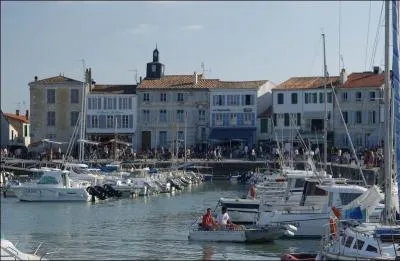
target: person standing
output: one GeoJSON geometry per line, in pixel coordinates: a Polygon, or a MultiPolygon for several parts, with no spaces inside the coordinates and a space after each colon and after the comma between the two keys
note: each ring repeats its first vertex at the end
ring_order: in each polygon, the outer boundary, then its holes
{"type": "Polygon", "coordinates": [[[206,214],[203,215],[202,222],[202,227],[206,230],[213,230],[217,225],[217,224],[212,215],[211,208],[207,208],[207,210],[206,214]]]}

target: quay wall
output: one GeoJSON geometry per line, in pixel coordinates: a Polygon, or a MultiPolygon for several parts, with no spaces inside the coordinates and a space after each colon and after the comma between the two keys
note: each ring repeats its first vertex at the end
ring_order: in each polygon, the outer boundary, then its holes
{"type": "MultiPolygon", "coordinates": [[[[215,179],[226,179],[229,175],[233,175],[249,171],[255,171],[261,168],[270,168],[275,169],[277,166],[275,162],[269,162],[261,160],[257,161],[239,160],[208,161],[206,160],[189,160],[188,163],[198,166],[204,166],[212,168],[215,179]]],[[[30,168],[51,167],[62,167],[60,162],[43,161],[25,160],[17,160],[16,159],[9,161],[3,161],[0,169],[12,172],[16,175],[27,175],[32,176],[36,172],[29,171],[30,168]]],[[[358,169],[355,165],[335,164],[328,164],[328,173],[336,177],[345,178],[362,183],[362,178],[358,169]]],[[[131,162],[133,167],[139,168],[149,166],[147,167],[165,168],[171,166],[172,164],[179,165],[185,163],[182,161],[175,162],[169,161],[141,160],[139,161],[131,162]]],[[[368,185],[379,183],[383,182],[382,173],[379,168],[363,169],[362,170],[368,185]]],[[[94,162],[88,162],[89,166],[94,167],[98,166],[98,164],[103,164],[110,161],[101,160],[94,162]]],[[[304,169],[304,162],[296,162],[296,168],[300,169],[304,169]]]]}

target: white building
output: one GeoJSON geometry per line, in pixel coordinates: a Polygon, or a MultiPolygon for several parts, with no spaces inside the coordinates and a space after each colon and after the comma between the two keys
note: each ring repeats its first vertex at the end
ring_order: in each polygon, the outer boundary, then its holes
{"type": "MultiPolygon", "coordinates": [[[[3,129],[5,130],[9,129],[8,130],[8,145],[14,145],[25,146],[25,147],[29,146],[30,142],[30,129],[29,112],[27,109],[25,115],[21,115],[19,109],[18,111],[17,109],[15,114],[11,113],[4,113],[5,118],[8,123],[8,128],[3,129]]],[[[1,131],[3,134],[3,130],[2,128],[1,131]]]]}
{"type": "Polygon", "coordinates": [[[117,136],[118,140],[133,144],[133,147],[136,148],[135,138],[137,126],[137,110],[136,85],[101,85],[95,84],[91,89],[87,96],[86,111],[86,136],[89,140],[96,141],[105,142],[109,141],[117,136]]]}
{"type": "Polygon", "coordinates": [[[271,90],[276,86],[268,80],[262,80],[260,81],[240,81],[234,82],[222,81],[218,81],[217,86],[210,88],[210,125],[211,131],[209,139],[231,143],[232,140],[239,141],[251,148],[256,144],[256,132],[258,112],[266,110],[272,103],[272,99],[271,90]]]}
{"type": "Polygon", "coordinates": [[[380,71],[379,67],[374,67],[374,71],[370,72],[362,72],[352,73],[348,77],[343,69],[341,74],[344,80],[342,85],[337,89],[337,95],[340,105],[335,107],[334,114],[335,122],[334,126],[335,136],[335,146],[339,148],[350,148],[350,144],[339,109],[340,108],[345,122],[349,131],[353,144],[356,149],[361,147],[366,148],[374,148],[382,146],[384,135],[384,115],[383,98],[384,74],[380,71]]]}
{"type": "Polygon", "coordinates": [[[333,100],[331,85],[336,86],[340,77],[334,76],[325,81],[324,77],[293,77],[282,83],[272,90],[273,96],[273,119],[274,131],[279,140],[290,141],[300,133],[303,139],[307,139],[314,144],[319,144],[323,143],[323,136],[325,113],[325,83],[327,87],[327,111],[328,119],[327,123],[328,137],[328,144],[333,144],[332,132],[333,128],[332,124],[333,100]]]}

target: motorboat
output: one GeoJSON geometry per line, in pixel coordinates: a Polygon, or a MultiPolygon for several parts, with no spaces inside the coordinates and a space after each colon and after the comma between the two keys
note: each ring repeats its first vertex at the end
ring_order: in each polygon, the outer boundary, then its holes
{"type": "Polygon", "coordinates": [[[1,239],[1,260],[48,260],[44,257],[49,254],[51,253],[45,253],[45,254],[41,256],[37,255],[37,252],[40,246],[39,244],[39,246],[34,253],[25,253],[16,248],[16,246],[10,241],[5,239],[1,239]]]}
{"type": "Polygon", "coordinates": [[[27,183],[16,186],[12,186],[10,187],[14,192],[17,198],[22,201],[88,201],[90,198],[90,194],[86,190],[91,184],[85,181],[74,180],[69,177],[69,171],[54,169],[43,170],[43,174],[37,182],[33,183],[27,183]]]}

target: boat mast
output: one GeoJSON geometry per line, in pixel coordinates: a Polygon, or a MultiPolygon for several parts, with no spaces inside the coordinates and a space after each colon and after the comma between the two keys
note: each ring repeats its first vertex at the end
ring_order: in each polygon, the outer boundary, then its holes
{"type": "Polygon", "coordinates": [[[391,105],[390,99],[391,95],[390,78],[390,59],[389,55],[390,33],[390,1],[385,1],[385,62],[384,83],[384,87],[385,93],[384,100],[385,126],[384,149],[384,166],[385,188],[385,205],[384,220],[384,224],[389,225],[392,219],[392,154],[392,146],[393,142],[394,141],[390,140],[392,129],[391,131],[390,125],[391,113],[390,109],[391,105]]]}
{"type": "Polygon", "coordinates": [[[82,59],[84,77],[82,89],[81,102],[81,115],[79,125],[80,123],[80,134],[79,151],[79,155],[78,157],[79,161],[83,161],[84,157],[84,145],[83,141],[85,137],[84,136],[84,131],[85,125],[84,127],[85,109],[86,89],[86,72],[85,68],[86,68],[84,59],[82,59]]]}
{"type": "Polygon", "coordinates": [[[325,35],[323,32],[322,36],[323,40],[323,44],[324,72],[324,100],[325,106],[324,125],[324,167],[326,173],[327,171],[327,131],[328,121],[327,102],[327,88],[326,84],[328,75],[326,61],[325,39],[325,35]]]}

